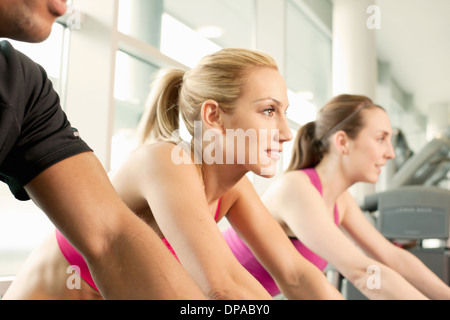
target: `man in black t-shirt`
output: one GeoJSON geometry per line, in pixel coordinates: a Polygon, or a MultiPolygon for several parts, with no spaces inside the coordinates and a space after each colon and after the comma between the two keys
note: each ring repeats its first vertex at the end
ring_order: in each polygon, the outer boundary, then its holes
{"type": "MultiPolygon", "coordinates": [[[[59,99],[43,69],[5,41],[0,43],[0,179],[8,184],[15,197],[22,200],[32,199],[45,213],[70,242],[83,254],[90,267],[94,280],[105,298],[194,299],[204,297],[197,286],[149,227],[128,209],[115,192],[104,169],[92,151],[71,126],[60,106],[59,99]]],[[[47,38],[56,18],[64,13],[66,8],[65,0],[0,0],[0,36],[28,42],[40,42],[47,38]]]]}
{"type": "Polygon", "coordinates": [[[17,51],[6,41],[1,41],[0,49],[0,106],[0,179],[8,184],[15,197],[21,200],[28,200],[29,198],[23,187],[38,174],[54,164],[69,157],[92,150],[80,138],[76,129],[72,128],[60,106],[58,96],[54,90],[44,70],[24,55],[17,51]]]}

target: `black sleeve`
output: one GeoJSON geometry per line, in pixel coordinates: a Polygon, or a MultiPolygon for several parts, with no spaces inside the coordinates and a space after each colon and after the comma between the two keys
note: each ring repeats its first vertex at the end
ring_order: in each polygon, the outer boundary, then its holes
{"type": "Polygon", "coordinates": [[[29,198],[23,187],[42,171],[67,158],[83,152],[92,151],[80,137],[77,130],[72,127],[60,105],[59,97],[55,91],[43,68],[15,49],[8,42],[2,41],[0,45],[0,179],[8,184],[11,191],[18,200],[28,200],[29,198]]]}

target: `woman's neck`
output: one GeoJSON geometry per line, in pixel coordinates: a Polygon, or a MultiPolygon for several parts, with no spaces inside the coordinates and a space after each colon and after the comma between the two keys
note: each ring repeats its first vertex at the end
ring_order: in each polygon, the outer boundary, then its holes
{"type": "Polygon", "coordinates": [[[240,166],[224,164],[214,164],[202,164],[199,170],[202,176],[202,180],[204,185],[205,193],[208,203],[210,203],[220,198],[237,183],[239,182],[246,173],[247,172],[238,167],[240,166]]]}
{"type": "Polygon", "coordinates": [[[337,200],[354,182],[350,181],[349,177],[345,173],[341,164],[338,159],[329,155],[325,155],[321,161],[315,168],[318,175],[320,179],[322,186],[322,191],[324,200],[328,204],[333,205],[337,200]]]}

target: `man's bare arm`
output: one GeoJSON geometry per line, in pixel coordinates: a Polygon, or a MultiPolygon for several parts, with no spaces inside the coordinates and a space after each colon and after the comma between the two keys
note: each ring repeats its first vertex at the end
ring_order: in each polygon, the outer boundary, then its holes
{"type": "Polygon", "coordinates": [[[107,299],[205,299],[197,286],[152,230],[126,207],[113,188],[105,171],[93,153],[87,152],[64,160],[47,169],[31,181],[25,188],[32,199],[48,216],[64,235],[85,257],[94,279],[102,294],[107,299]]]}

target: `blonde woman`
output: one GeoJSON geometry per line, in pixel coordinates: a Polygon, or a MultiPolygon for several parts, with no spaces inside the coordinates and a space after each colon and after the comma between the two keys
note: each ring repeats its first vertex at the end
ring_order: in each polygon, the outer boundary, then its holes
{"type": "MultiPolygon", "coordinates": [[[[225,216],[244,238],[269,271],[273,273],[289,298],[342,299],[341,295],[326,279],[323,274],[297,252],[283,231],[264,206],[246,175],[250,172],[269,177],[274,175],[277,162],[284,142],[292,139],[285,114],[288,107],[287,87],[272,58],[262,53],[240,49],[225,49],[201,59],[198,65],[188,72],[169,70],[157,80],[149,98],[147,111],[142,120],[142,144],[112,177],[112,183],[124,202],[155,231],[198,285],[208,299],[271,299],[270,294],[236,261],[215,223],[225,216]],[[180,115],[193,138],[191,143],[185,144],[177,139],[180,115]]],[[[60,288],[52,297],[65,298],[76,292],[78,297],[101,298],[89,276],[89,270],[81,266],[82,261],[67,241],[58,233],[50,239],[53,255],[62,277],[53,279],[41,277],[40,284],[49,281],[46,286],[28,287],[28,290],[17,291],[9,297],[31,297],[40,290],[60,288]],[[67,290],[66,285],[67,274],[63,273],[70,264],[79,266],[84,281],[81,290],[67,290]]],[[[38,269],[29,264],[23,275],[38,269]]],[[[17,281],[26,282],[24,277],[17,281]]]]}
{"type": "MultiPolygon", "coordinates": [[[[410,253],[392,244],[379,233],[363,215],[359,207],[347,189],[357,182],[375,183],[385,163],[394,157],[394,152],[390,141],[392,132],[388,115],[382,107],[376,105],[367,97],[355,95],[341,95],[332,99],[322,108],[316,121],[307,124],[300,129],[296,137],[292,158],[287,172],[267,190],[262,199],[298,251],[322,271],[329,262],[358,289],[370,299],[418,299],[433,298],[450,299],[450,288],[430,271],[423,263],[410,253]],[[339,227],[343,228],[354,239],[353,243],[339,227]]],[[[283,291],[252,255],[244,243],[233,230],[229,228],[224,235],[233,252],[238,259],[273,295],[283,291]]]]}

